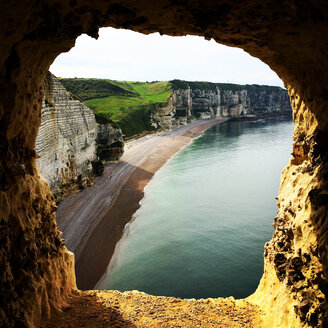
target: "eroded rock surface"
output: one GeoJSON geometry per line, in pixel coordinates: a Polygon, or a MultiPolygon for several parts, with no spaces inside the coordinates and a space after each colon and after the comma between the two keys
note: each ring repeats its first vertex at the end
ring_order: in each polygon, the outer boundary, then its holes
{"type": "Polygon", "coordinates": [[[191,82],[176,80],[171,81],[173,93],[166,104],[158,107],[155,113],[151,118],[151,124],[156,129],[170,130],[174,128],[191,122],[197,119],[202,119],[220,117],[244,117],[248,115],[261,117],[264,116],[282,116],[291,117],[291,107],[288,92],[282,88],[256,85],[243,85],[202,82],[191,82]]]}
{"type": "Polygon", "coordinates": [[[36,161],[35,142],[40,124],[43,93],[43,82],[50,65],[59,54],[70,49],[79,35],[84,33],[97,38],[99,27],[108,26],[130,29],[145,33],[157,32],[170,35],[200,35],[224,44],[239,47],[268,64],[283,80],[291,96],[295,127],[295,143],[293,159],[283,172],[279,200],[279,214],[273,238],[266,247],[265,270],[259,288],[250,300],[265,310],[272,327],[327,327],[328,228],[327,221],[327,205],[324,201],[327,193],[328,86],[328,3],[320,0],[297,1],[293,0],[282,2],[249,0],[234,2],[225,0],[157,1],[117,0],[74,1],[52,0],[44,2],[32,1],[8,1],[0,3],[0,38],[1,42],[0,63],[0,226],[0,263],[1,325],[7,327],[22,326],[39,327],[42,319],[56,308],[60,309],[75,288],[73,262],[62,242],[55,222],[54,203],[48,186],[39,173],[36,161]]]}
{"type": "Polygon", "coordinates": [[[45,94],[42,104],[41,124],[36,141],[36,150],[39,157],[37,160],[38,165],[43,176],[47,179],[52,193],[58,201],[68,194],[78,191],[93,183],[94,174],[102,174],[103,164],[114,160],[119,160],[123,152],[124,145],[121,130],[117,127],[110,124],[111,123],[103,124],[97,123],[93,112],[84,104],[69,93],[65,89],[57,78],[48,72],[46,76],[44,84],[45,94]]]}
{"type": "Polygon", "coordinates": [[[273,309],[293,307],[294,312],[276,320],[277,324],[283,327],[296,326],[299,319],[302,323],[301,326],[322,327],[328,327],[328,306],[327,302],[328,290],[327,259],[327,242],[328,229],[327,222],[328,196],[327,136],[321,129],[319,122],[310,114],[307,105],[295,94],[294,89],[290,89],[293,108],[297,109],[294,113],[294,120],[296,124],[292,157],[289,164],[282,173],[281,182],[277,204],[278,212],[273,224],[274,231],[272,240],[265,245],[265,271],[258,289],[251,299],[258,303],[262,301],[266,308],[273,305],[273,309]],[[288,291],[285,295],[283,288],[288,291]],[[280,298],[278,302],[273,298],[280,298]],[[298,316],[294,319],[294,313],[298,316]]]}
{"type": "Polygon", "coordinates": [[[104,163],[109,163],[114,161],[118,161],[123,154],[124,146],[123,138],[121,129],[119,127],[109,123],[105,124],[98,124],[96,143],[96,150],[97,158],[104,163]]]}
{"type": "Polygon", "coordinates": [[[262,318],[264,317],[259,308],[244,300],[234,300],[233,298],[203,299],[198,300],[192,299],[179,299],[171,297],[158,297],[149,295],[145,293],[136,291],[121,293],[117,291],[97,291],[93,292],[76,292],[70,300],[65,312],[56,314],[43,326],[44,328],[71,327],[111,327],[115,328],[128,327],[134,328],[157,327],[163,328],[184,327],[188,328],[193,327],[215,328],[218,327],[224,328],[241,327],[247,328],[262,327],[262,318]]]}

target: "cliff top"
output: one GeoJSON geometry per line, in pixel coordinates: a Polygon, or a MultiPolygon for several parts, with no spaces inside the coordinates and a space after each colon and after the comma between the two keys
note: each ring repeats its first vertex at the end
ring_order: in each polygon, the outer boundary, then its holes
{"type": "Polygon", "coordinates": [[[106,123],[110,120],[117,123],[127,137],[136,135],[143,131],[149,131],[153,130],[149,119],[150,115],[156,111],[156,109],[166,103],[175,90],[185,90],[190,88],[194,90],[216,91],[218,87],[222,91],[230,91],[234,92],[244,90],[248,91],[250,99],[256,98],[260,92],[268,93],[284,91],[287,96],[287,91],[279,87],[273,86],[251,85],[245,85],[226,83],[216,83],[200,81],[195,82],[180,80],[144,82],[119,81],[107,79],[86,78],[60,78],[60,81],[68,91],[86,104],[96,115],[97,122],[102,123],[106,123]]]}
{"type": "Polygon", "coordinates": [[[149,122],[149,116],[150,112],[154,111],[157,104],[165,103],[172,94],[172,89],[171,85],[168,81],[158,82],[141,82],[119,81],[104,79],[70,78],[61,78],[60,80],[67,90],[86,104],[95,113],[97,122],[101,123],[105,123],[110,120],[116,122],[120,127],[126,136],[130,137],[143,131],[148,131],[152,129],[149,122]]]}
{"type": "MultiPolygon", "coordinates": [[[[215,89],[237,91],[241,90],[256,91],[262,90],[267,92],[272,91],[285,90],[277,86],[273,86],[253,84],[247,84],[245,85],[229,83],[217,83],[202,81],[188,81],[176,79],[169,81],[137,82],[127,81],[120,81],[107,79],[87,78],[59,78],[66,89],[83,101],[94,99],[111,97],[111,107],[122,106],[120,107],[138,105],[142,103],[153,102],[165,102],[172,93],[172,91],[182,89],[184,90],[189,88],[194,89],[199,89],[209,91],[217,91],[215,89]],[[124,101],[126,97],[130,98],[128,102],[124,101]],[[112,98],[119,97],[120,101],[112,98]]],[[[96,102],[95,106],[100,105],[101,107],[102,102],[96,102]]],[[[92,108],[93,101],[88,103],[92,108]]]]}
{"type": "Polygon", "coordinates": [[[59,78],[60,81],[64,86],[68,90],[83,101],[100,98],[115,97],[120,97],[121,103],[116,101],[111,105],[116,105],[120,106],[124,105],[124,98],[128,97],[137,104],[141,102],[165,102],[170,95],[171,86],[169,81],[143,82],[119,81],[106,79],[86,78],[59,78]]]}
{"type": "Polygon", "coordinates": [[[171,85],[173,90],[186,89],[190,88],[196,90],[194,89],[199,89],[209,91],[211,90],[214,91],[218,88],[223,91],[227,90],[238,91],[242,90],[253,91],[257,91],[262,90],[267,92],[272,91],[285,90],[282,88],[277,86],[273,86],[253,84],[247,84],[245,85],[229,83],[217,83],[202,81],[188,81],[176,79],[169,81],[171,85]]]}

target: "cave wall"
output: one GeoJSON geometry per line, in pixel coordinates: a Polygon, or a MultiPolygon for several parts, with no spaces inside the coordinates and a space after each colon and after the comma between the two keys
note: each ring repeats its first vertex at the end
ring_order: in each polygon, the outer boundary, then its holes
{"type": "Polygon", "coordinates": [[[160,0],[155,3],[149,0],[90,1],[84,0],[12,1],[0,1],[0,37],[2,50],[0,54],[0,243],[0,265],[1,325],[11,327],[38,326],[42,317],[47,316],[52,308],[59,308],[65,304],[65,299],[75,287],[72,255],[66,249],[55,224],[55,206],[47,184],[40,174],[36,164],[35,141],[40,123],[43,90],[42,83],[50,64],[60,52],[68,51],[74,44],[76,37],[83,32],[97,38],[98,28],[104,26],[126,28],[145,33],[157,32],[170,35],[200,35],[224,44],[239,47],[268,64],[282,78],[291,96],[295,125],[293,157],[283,172],[278,200],[278,211],[273,238],[265,247],[265,271],[258,289],[250,300],[261,305],[272,318],[273,326],[288,327],[327,327],[327,277],[328,273],[327,236],[327,187],[328,91],[328,63],[326,56],[328,45],[328,2],[313,0],[300,2],[295,0],[278,2],[272,1],[246,0],[242,2],[233,0],[176,1],[160,0]]]}
{"type": "Polygon", "coordinates": [[[327,252],[328,246],[327,237],[328,233],[327,216],[328,198],[327,133],[319,122],[302,99],[295,92],[290,86],[289,91],[292,102],[295,126],[292,156],[287,167],[283,170],[277,203],[278,211],[273,223],[274,231],[272,239],[265,244],[264,258],[265,262],[264,273],[257,291],[249,299],[267,311],[276,325],[282,327],[292,327],[300,325],[302,327],[328,327],[328,308],[327,303],[328,291],[327,252]],[[279,311],[284,314],[280,316],[275,316],[279,311]]]}

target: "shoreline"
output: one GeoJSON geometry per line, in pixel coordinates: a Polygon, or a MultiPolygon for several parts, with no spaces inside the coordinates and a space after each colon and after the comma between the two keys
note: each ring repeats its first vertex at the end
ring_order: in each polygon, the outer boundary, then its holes
{"type": "Polygon", "coordinates": [[[106,166],[103,176],[95,179],[95,184],[78,193],[65,198],[59,205],[57,213],[57,222],[65,240],[68,249],[74,252],[76,261],[75,266],[78,289],[93,289],[106,272],[115,250],[116,246],[123,234],[125,226],[130,221],[137,210],[144,195],[144,189],[155,173],[174,155],[185,147],[193,140],[198,137],[206,130],[215,125],[225,122],[228,118],[199,120],[171,131],[160,132],[148,135],[131,141],[126,144],[126,148],[120,162],[106,166]]]}

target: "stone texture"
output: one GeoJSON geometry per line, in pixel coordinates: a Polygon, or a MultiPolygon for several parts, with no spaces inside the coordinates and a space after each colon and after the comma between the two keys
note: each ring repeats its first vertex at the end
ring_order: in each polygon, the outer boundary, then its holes
{"type": "Polygon", "coordinates": [[[327,135],[319,128],[320,124],[300,97],[296,95],[294,90],[290,88],[290,93],[294,110],[294,120],[296,126],[292,156],[289,164],[282,172],[279,194],[277,200],[278,212],[273,224],[274,231],[272,240],[265,245],[264,257],[265,261],[264,274],[256,293],[249,298],[256,304],[265,304],[264,308],[272,313],[282,308],[285,310],[293,307],[294,313],[291,311],[283,317],[276,317],[274,322],[278,326],[285,327],[295,327],[300,319],[302,327],[327,327],[328,321],[328,313],[327,298],[328,294],[327,263],[327,237],[328,229],[327,225],[328,187],[327,181],[328,173],[327,159],[328,161],[327,135]]]}
{"type": "Polygon", "coordinates": [[[98,328],[106,327],[115,328],[129,327],[130,328],[143,328],[147,327],[174,328],[180,327],[191,328],[197,327],[206,328],[254,328],[262,327],[262,317],[264,317],[258,307],[250,304],[244,300],[234,300],[233,298],[201,299],[197,300],[193,299],[182,299],[170,297],[164,297],[152,296],[142,292],[132,291],[121,293],[117,291],[78,291],[73,294],[69,301],[69,306],[65,312],[57,312],[51,319],[42,324],[41,328],[76,327],[87,328],[91,327],[98,328]]]}
{"type": "Polygon", "coordinates": [[[47,179],[52,193],[58,201],[67,195],[80,190],[93,183],[94,174],[93,169],[98,161],[98,157],[102,162],[107,162],[119,159],[123,152],[123,142],[121,130],[109,124],[98,124],[93,113],[88,107],[68,93],[57,78],[48,72],[45,79],[44,86],[45,94],[42,104],[41,123],[38,135],[36,141],[36,150],[39,157],[37,160],[42,175],[47,179]]]}
{"type": "Polygon", "coordinates": [[[41,123],[38,135],[36,141],[36,151],[40,157],[37,161],[41,172],[48,182],[52,193],[59,198],[77,189],[84,187],[92,182],[92,166],[91,162],[96,160],[95,148],[96,148],[97,125],[94,115],[90,109],[78,100],[74,99],[63,87],[58,80],[51,73],[47,73],[45,81],[45,96],[43,100],[41,123]]]}
{"type": "Polygon", "coordinates": [[[234,2],[225,0],[155,1],[120,0],[116,1],[99,0],[91,1],[83,0],[15,1],[0,2],[0,38],[1,42],[0,63],[0,215],[0,291],[1,297],[0,315],[1,325],[6,327],[21,326],[39,327],[42,318],[55,308],[61,308],[75,287],[73,261],[60,239],[56,224],[52,197],[49,188],[39,173],[36,161],[35,142],[40,124],[43,92],[42,84],[50,65],[57,56],[73,47],[76,37],[83,33],[97,38],[99,27],[108,26],[130,29],[145,33],[157,32],[170,35],[200,35],[224,44],[241,48],[268,64],[284,82],[290,94],[295,124],[293,157],[282,175],[278,209],[282,223],[275,226],[273,238],[267,246],[264,274],[258,289],[250,300],[266,312],[267,327],[327,327],[328,228],[327,221],[327,203],[323,202],[327,193],[328,87],[328,63],[326,59],[328,48],[328,3],[321,0],[298,1],[294,0],[282,2],[249,0],[234,2]],[[304,278],[290,286],[291,276],[304,278]],[[280,250],[280,237],[286,240],[284,252],[280,250]],[[292,270],[297,271],[297,275],[286,273],[292,270]]]}
{"type": "MultiPolygon", "coordinates": [[[[184,89],[175,89],[166,104],[159,106],[151,118],[151,125],[156,129],[170,130],[176,127],[187,124],[196,119],[203,119],[219,117],[240,117],[248,115],[254,115],[258,116],[269,115],[282,115],[291,116],[291,107],[288,92],[282,88],[253,85],[247,85],[243,86],[235,85],[220,87],[220,84],[205,82],[204,88],[192,87],[193,83],[191,83],[191,87],[184,89]],[[210,90],[207,86],[211,86],[210,90]]],[[[189,82],[182,81],[187,84],[189,82]]]]}
{"type": "Polygon", "coordinates": [[[123,154],[124,146],[123,138],[121,129],[112,125],[108,123],[106,124],[98,124],[96,143],[96,151],[97,157],[104,163],[109,163],[114,161],[118,161],[123,154]]]}

